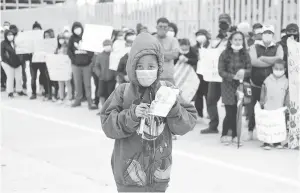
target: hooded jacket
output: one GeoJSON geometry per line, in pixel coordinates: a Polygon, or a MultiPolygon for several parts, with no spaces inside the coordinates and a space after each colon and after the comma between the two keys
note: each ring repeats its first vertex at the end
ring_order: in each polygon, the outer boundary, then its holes
{"type": "MultiPolygon", "coordinates": [[[[135,115],[135,107],[141,103],[150,103],[155,98],[155,94],[161,85],[159,80],[162,72],[163,62],[162,47],[156,38],[147,33],[141,33],[134,42],[130,52],[126,68],[130,83],[121,84],[108,99],[105,103],[101,111],[101,116],[102,128],[107,137],[115,139],[114,149],[111,162],[114,176],[117,186],[119,192],[164,192],[168,185],[170,179],[170,175],[172,160],[172,134],[183,135],[192,130],[196,123],[197,112],[193,105],[186,103],[179,97],[166,118],[158,117],[152,117],[154,122],[152,127],[149,126],[150,117],[145,120],[144,135],[138,134],[137,130],[139,129],[141,120],[135,115]],[[156,56],[159,64],[158,78],[150,87],[145,88],[140,85],[137,79],[135,70],[137,63],[142,56],[151,54],[156,56]]],[[[166,82],[167,86],[171,86],[171,83],[166,82]]]]}
{"type": "Polygon", "coordinates": [[[12,42],[8,41],[7,37],[9,33],[13,33],[14,32],[10,30],[6,30],[4,33],[4,39],[1,43],[1,57],[3,62],[7,64],[13,68],[18,68],[21,64],[21,62],[19,58],[16,53],[15,48],[16,47],[11,45],[13,44],[14,46],[14,42],[10,43],[12,42]]]}
{"type": "Polygon", "coordinates": [[[68,48],[68,55],[70,58],[73,65],[80,66],[87,66],[91,64],[94,53],[92,52],[80,50],[80,46],[82,38],[83,32],[83,28],[82,24],[78,22],[74,22],[73,26],[72,27],[72,35],[70,38],[68,48]],[[74,33],[75,28],[78,28],[79,26],[82,30],[82,32],[79,36],[74,33]]]}

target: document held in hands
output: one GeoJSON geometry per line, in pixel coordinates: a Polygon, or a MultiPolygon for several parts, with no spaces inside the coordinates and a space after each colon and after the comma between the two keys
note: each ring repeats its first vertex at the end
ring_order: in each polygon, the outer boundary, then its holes
{"type": "Polygon", "coordinates": [[[152,101],[149,112],[150,115],[158,116],[162,117],[166,117],[171,109],[175,103],[177,98],[177,95],[179,95],[179,89],[176,89],[165,86],[161,86],[158,91],[157,90],[156,96],[154,101],[152,101]]]}

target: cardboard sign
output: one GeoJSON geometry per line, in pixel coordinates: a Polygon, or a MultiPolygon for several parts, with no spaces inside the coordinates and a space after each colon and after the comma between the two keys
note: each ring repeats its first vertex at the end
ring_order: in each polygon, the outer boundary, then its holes
{"type": "Polygon", "coordinates": [[[286,107],[281,108],[276,110],[265,110],[261,109],[257,106],[255,109],[255,116],[257,132],[257,136],[260,141],[267,143],[277,143],[285,141],[287,133],[286,130],[285,113],[286,107]]]}
{"type": "Polygon", "coordinates": [[[19,32],[15,39],[16,49],[16,53],[19,54],[29,54],[34,52],[34,43],[37,41],[43,40],[43,38],[44,32],[40,30],[35,30],[33,31],[29,31],[19,32]]]}
{"type": "Polygon", "coordinates": [[[112,51],[114,52],[111,52],[110,56],[109,65],[109,69],[115,71],[119,70],[118,69],[120,60],[130,49],[129,47],[124,47],[123,49],[115,50],[112,51]]]}
{"type": "Polygon", "coordinates": [[[54,53],[57,46],[57,40],[54,38],[50,39],[46,39],[40,40],[34,42],[34,53],[32,58],[32,62],[45,62],[46,60],[46,55],[48,54],[52,54],[54,53]]]}
{"type": "Polygon", "coordinates": [[[66,55],[47,54],[46,57],[46,63],[48,70],[50,78],[53,81],[64,81],[71,80],[72,74],[71,62],[70,58],[66,55]]]}
{"type": "Polygon", "coordinates": [[[180,89],[182,98],[187,102],[191,102],[195,95],[198,89],[200,82],[200,81],[195,71],[192,67],[191,65],[184,63],[177,63],[175,66],[175,71],[174,75],[175,85],[180,89]]]}
{"type": "Polygon", "coordinates": [[[103,51],[103,47],[102,42],[103,44],[104,40],[108,39],[110,40],[112,35],[113,29],[113,27],[111,26],[96,25],[90,24],[86,24],[85,27],[82,39],[82,44],[80,49],[93,52],[99,52],[99,53],[103,51]]]}
{"type": "Polygon", "coordinates": [[[223,50],[221,49],[200,49],[199,52],[200,56],[200,60],[198,61],[197,68],[197,72],[198,74],[202,74],[205,81],[212,82],[222,82],[222,79],[219,74],[218,70],[218,66],[219,58],[223,50]]]}
{"type": "Polygon", "coordinates": [[[288,64],[289,86],[290,105],[289,112],[289,135],[288,140],[289,148],[293,148],[292,149],[296,148],[300,146],[300,92],[300,57],[300,43],[293,40],[293,39],[289,38],[287,41],[288,51],[288,64]]]}

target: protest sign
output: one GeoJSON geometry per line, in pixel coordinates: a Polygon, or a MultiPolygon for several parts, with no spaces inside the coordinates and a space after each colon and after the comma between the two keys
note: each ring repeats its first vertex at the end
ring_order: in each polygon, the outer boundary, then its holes
{"type": "Polygon", "coordinates": [[[184,63],[177,63],[175,66],[174,70],[175,70],[174,76],[175,84],[181,91],[181,95],[183,99],[187,102],[191,102],[195,95],[198,89],[200,82],[200,81],[196,73],[191,65],[184,63]]]}
{"type": "Polygon", "coordinates": [[[289,148],[296,149],[294,148],[299,148],[300,144],[300,110],[299,112],[300,104],[300,89],[299,91],[300,85],[300,43],[290,38],[287,40],[288,52],[288,64],[289,86],[289,94],[290,98],[289,113],[289,133],[288,140],[289,148]]]}
{"type": "Polygon", "coordinates": [[[109,65],[109,69],[115,71],[119,70],[118,69],[119,63],[121,58],[127,53],[128,53],[128,52],[130,48],[128,47],[124,47],[124,48],[116,50],[113,50],[110,55],[109,65]]]}
{"type": "Polygon", "coordinates": [[[68,56],[66,55],[47,54],[46,57],[46,63],[48,70],[50,78],[53,81],[64,81],[71,80],[72,74],[71,62],[68,56]]]}
{"type": "Polygon", "coordinates": [[[166,117],[174,104],[176,100],[178,93],[179,95],[179,90],[177,89],[173,89],[169,87],[165,86],[161,86],[157,92],[154,101],[152,101],[149,112],[150,115],[153,115],[162,117],[166,117]]]}
{"type": "Polygon", "coordinates": [[[45,62],[46,60],[46,55],[54,53],[57,46],[57,40],[54,38],[50,39],[45,39],[39,40],[34,42],[34,51],[32,59],[32,62],[45,62]]]}
{"type": "Polygon", "coordinates": [[[19,32],[15,39],[16,49],[16,53],[19,54],[29,54],[34,52],[34,42],[37,41],[42,40],[44,32],[40,30],[36,30],[32,31],[29,31],[19,32]]]}
{"type": "Polygon", "coordinates": [[[255,115],[257,134],[258,139],[263,142],[268,143],[277,143],[285,141],[287,133],[286,134],[286,130],[285,113],[286,107],[283,107],[279,109],[275,110],[266,110],[260,109],[261,108],[257,105],[255,109],[255,115]]]}
{"type": "Polygon", "coordinates": [[[85,27],[83,35],[82,40],[81,48],[80,49],[93,52],[99,52],[99,53],[103,51],[103,47],[102,42],[103,44],[104,40],[108,39],[110,40],[112,35],[113,29],[113,27],[111,26],[96,25],[90,24],[86,24],[85,27]]]}
{"type": "Polygon", "coordinates": [[[198,61],[197,68],[197,72],[198,74],[202,74],[205,81],[212,82],[222,82],[222,79],[219,74],[218,70],[218,66],[219,58],[222,52],[222,49],[200,49],[199,52],[200,56],[200,60],[198,61]]]}

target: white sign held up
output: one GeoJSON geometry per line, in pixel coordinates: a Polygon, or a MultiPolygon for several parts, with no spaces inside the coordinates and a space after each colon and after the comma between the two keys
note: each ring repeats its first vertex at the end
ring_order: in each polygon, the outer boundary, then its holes
{"type": "Polygon", "coordinates": [[[72,75],[72,71],[70,58],[66,55],[57,54],[59,55],[53,54],[47,54],[46,57],[46,63],[49,73],[50,79],[53,81],[66,81],[71,80],[72,75]]]}
{"type": "Polygon", "coordinates": [[[34,42],[36,41],[43,40],[43,36],[44,32],[40,30],[32,30],[34,31],[29,31],[19,32],[15,39],[16,49],[16,53],[19,54],[29,54],[34,52],[34,42]]]}
{"type": "Polygon", "coordinates": [[[110,40],[112,35],[113,29],[113,27],[111,26],[98,25],[90,24],[86,24],[85,27],[82,39],[81,49],[84,50],[93,52],[97,52],[99,53],[103,51],[103,47],[102,44],[104,41],[104,40],[108,39],[110,40]]]}

